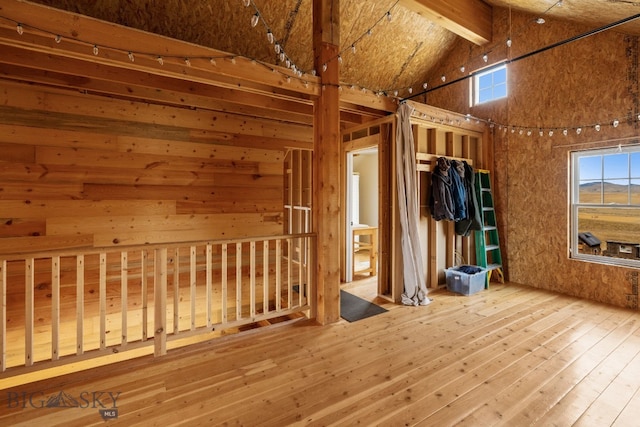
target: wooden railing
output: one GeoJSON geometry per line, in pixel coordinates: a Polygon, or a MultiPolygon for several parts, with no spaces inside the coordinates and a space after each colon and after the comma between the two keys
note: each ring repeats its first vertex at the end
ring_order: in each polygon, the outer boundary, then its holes
{"type": "Polygon", "coordinates": [[[185,244],[108,249],[73,253],[37,253],[0,257],[0,363],[3,374],[29,371],[89,358],[151,346],[155,355],[167,353],[167,341],[234,328],[302,313],[309,318],[315,317],[315,257],[313,253],[316,238],[310,234],[210,242],[193,242],[185,244]]]}

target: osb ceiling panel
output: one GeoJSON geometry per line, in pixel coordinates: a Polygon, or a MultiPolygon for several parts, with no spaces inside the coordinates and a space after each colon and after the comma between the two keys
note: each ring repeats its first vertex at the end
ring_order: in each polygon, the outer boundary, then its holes
{"type": "MultiPolygon", "coordinates": [[[[249,7],[245,7],[242,0],[32,0],[38,3],[182,40],[273,64],[283,65],[266,36],[268,28],[298,69],[309,73],[313,68],[312,29],[312,0],[252,0],[249,7]],[[257,9],[260,13],[261,19],[255,27],[251,27],[251,19],[257,9]]],[[[396,0],[340,0],[341,76],[342,83],[372,90],[389,92],[410,87],[421,90],[421,83],[453,47],[460,38],[447,30],[400,6],[396,0]],[[391,12],[391,22],[386,19],[386,12],[391,12]],[[355,43],[355,54],[350,48],[355,43]]],[[[489,0],[492,6],[510,8],[550,19],[555,18],[577,21],[594,28],[640,13],[640,3],[635,1],[613,0],[489,0]]],[[[622,28],[627,32],[640,35],[640,19],[622,28]]]]}

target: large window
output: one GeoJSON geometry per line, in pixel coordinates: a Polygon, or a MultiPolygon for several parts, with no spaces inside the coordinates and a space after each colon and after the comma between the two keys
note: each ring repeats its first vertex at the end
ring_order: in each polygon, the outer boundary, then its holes
{"type": "Polygon", "coordinates": [[[573,152],[571,159],[572,174],[571,209],[571,254],[572,258],[630,266],[640,266],[640,147],[615,148],[573,152]]]}
{"type": "Polygon", "coordinates": [[[474,97],[473,101],[473,105],[479,104],[507,97],[507,71],[506,64],[498,67],[492,68],[482,72],[478,72],[473,79],[473,87],[472,89],[474,97]]]}

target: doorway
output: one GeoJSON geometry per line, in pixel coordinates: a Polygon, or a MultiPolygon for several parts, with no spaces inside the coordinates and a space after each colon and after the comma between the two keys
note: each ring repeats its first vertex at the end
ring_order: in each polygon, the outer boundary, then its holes
{"type": "Polygon", "coordinates": [[[378,148],[375,146],[346,152],[346,220],[345,229],[346,247],[345,281],[350,282],[360,279],[370,279],[377,275],[379,249],[378,244],[379,210],[379,169],[378,148]]]}

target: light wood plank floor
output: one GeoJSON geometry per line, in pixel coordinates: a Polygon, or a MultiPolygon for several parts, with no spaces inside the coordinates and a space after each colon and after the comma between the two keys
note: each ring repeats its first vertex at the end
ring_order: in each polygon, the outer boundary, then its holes
{"type": "MultiPolygon", "coordinates": [[[[104,425],[99,409],[117,409],[119,416],[108,425],[241,425],[246,426],[323,425],[518,426],[637,426],[640,422],[640,313],[521,286],[492,284],[491,290],[467,297],[441,290],[430,293],[435,300],[427,307],[406,307],[383,303],[390,311],[358,322],[320,326],[305,320],[258,329],[177,350],[159,359],[147,357],[10,388],[0,393],[0,425],[49,426],[57,425],[74,426],[104,425]],[[83,408],[37,408],[38,403],[62,392],[77,399],[83,408]]],[[[353,293],[371,294],[370,287],[346,286],[353,293]]]]}

